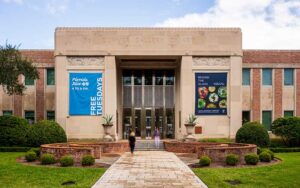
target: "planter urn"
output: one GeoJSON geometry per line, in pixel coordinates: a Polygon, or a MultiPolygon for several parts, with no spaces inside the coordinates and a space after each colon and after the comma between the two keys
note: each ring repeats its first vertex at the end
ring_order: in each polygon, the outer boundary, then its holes
{"type": "Polygon", "coordinates": [[[193,135],[195,124],[185,124],[186,128],[187,136],[185,137],[185,141],[195,141],[196,140],[194,136],[193,135]]]}
{"type": "Polygon", "coordinates": [[[113,139],[111,135],[110,136],[111,129],[113,126],[113,124],[101,124],[103,125],[105,136],[104,134],[103,140],[109,142],[113,141],[113,139]]]}

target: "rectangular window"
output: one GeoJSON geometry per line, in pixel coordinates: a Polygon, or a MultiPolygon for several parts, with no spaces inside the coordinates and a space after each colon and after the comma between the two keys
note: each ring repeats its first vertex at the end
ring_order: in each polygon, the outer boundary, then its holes
{"type": "Polygon", "coordinates": [[[250,122],[250,111],[243,111],[242,114],[242,124],[249,122],[250,122]]]}
{"type": "Polygon", "coordinates": [[[3,116],[9,116],[13,115],[13,112],[10,110],[4,110],[3,112],[3,116]]]}
{"type": "Polygon", "coordinates": [[[34,85],[34,79],[31,79],[27,77],[25,77],[25,85],[30,86],[30,85],[34,85]]]}
{"type": "Polygon", "coordinates": [[[290,85],[294,85],[294,69],[284,69],[284,85],[286,86],[290,85]]]}
{"type": "Polygon", "coordinates": [[[53,68],[49,69],[47,69],[47,85],[55,85],[55,73],[53,68]]]}
{"type": "Polygon", "coordinates": [[[55,111],[47,111],[47,120],[55,120],[55,111]]]}
{"type": "Polygon", "coordinates": [[[248,68],[244,68],[242,72],[242,79],[243,77],[242,84],[245,85],[250,85],[250,69],[248,68]]]}
{"type": "Polygon", "coordinates": [[[28,124],[33,124],[35,121],[35,112],[33,111],[25,111],[25,119],[30,123],[28,124]]]}
{"type": "Polygon", "coordinates": [[[271,130],[272,118],[272,111],[262,111],[262,123],[269,132],[271,130]]]}
{"type": "Polygon", "coordinates": [[[284,117],[293,117],[294,115],[294,111],[284,111],[284,117]]]}
{"type": "Polygon", "coordinates": [[[268,68],[264,68],[263,70],[262,68],[263,74],[263,85],[267,85],[265,86],[269,85],[272,85],[272,69],[268,68]]]}

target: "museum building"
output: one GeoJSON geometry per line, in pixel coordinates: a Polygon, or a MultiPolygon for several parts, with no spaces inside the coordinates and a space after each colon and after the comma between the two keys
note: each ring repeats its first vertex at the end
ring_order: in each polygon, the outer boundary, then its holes
{"type": "Polygon", "coordinates": [[[269,131],[272,120],[284,116],[300,116],[300,50],[242,50],[242,31],[238,28],[56,28],[55,33],[55,50],[21,50],[22,55],[32,61],[38,69],[40,78],[36,80],[31,80],[25,77],[20,80],[27,86],[24,96],[9,96],[0,89],[0,115],[14,115],[26,118],[30,123],[45,119],[56,120],[66,131],[68,138],[87,139],[103,138],[104,133],[102,125],[102,115],[113,115],[114,125],[110,134],[117,139],[127,139],[129,129],[134,129],[137,136],[143,139],[151,138],[155,127],[159,127],[162,138],[179,139],[186,135],[185,122],[190,114],[195,114],[198,118],[194,136],[201,138],[233,137],[245,121],[260,121],[269,131]]]}

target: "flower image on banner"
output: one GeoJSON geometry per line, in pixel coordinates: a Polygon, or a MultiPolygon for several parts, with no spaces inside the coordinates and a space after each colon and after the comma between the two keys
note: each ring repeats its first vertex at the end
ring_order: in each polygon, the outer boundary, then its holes
{"type": "Polygon", "coordinates": [[[103,84],[102,73],[70,73],[69,88],[69,115],[89,115],[93,116],[98,115],[102,115],[103,88],[103,84]]]}
{"type": "Polygon", "coordinates": [[[195,73],[195,114],[198,115],[227,115],[227,73],[195,73]]]}

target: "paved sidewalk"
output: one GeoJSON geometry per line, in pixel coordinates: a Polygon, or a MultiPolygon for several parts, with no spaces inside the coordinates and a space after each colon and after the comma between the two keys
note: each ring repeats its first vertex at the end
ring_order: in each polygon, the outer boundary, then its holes
{"type": "Polygon", "coordinates": [[[130,153],[126,153],[108,169],[105,173],[96,183],[92,188],[128,188],[126,187],[135,188],[180,188],[178,187],[187,188],[197,188],[201,187],[205,188],[206,186],[175,154],[169,152],[163,151],[137,151],[132,157],[130,153]]]}

